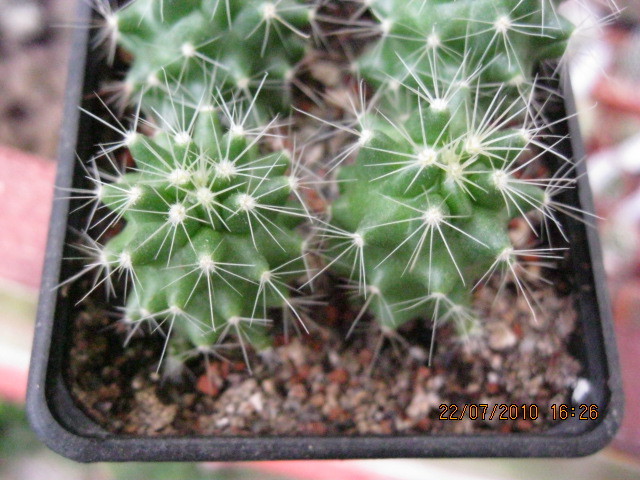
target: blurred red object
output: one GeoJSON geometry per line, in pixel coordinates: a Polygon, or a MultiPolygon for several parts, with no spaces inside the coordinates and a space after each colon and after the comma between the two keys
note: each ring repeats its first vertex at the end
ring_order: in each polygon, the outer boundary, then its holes
{"type": "Polygon", "coordinates": [[[26,398],[27,380],[27,373],[26,369],[0,365],[0,401],[7,401],[18,404],[23,404],[26,398]]]}
{"type": "Polygon", "coordinates": [[[594,87],[592,94],[594,98],[602,106],[620,113],[625,113],[640,116],[640,94],[637,86],[631,82],[613,77],[605,77],[603,76],[594,87]]]}
{"type": "Polygon", "coordinates": [[[46,246],[46,241],[55,174],[55,162],[18,151],[4,146],[0,146],[0,218],[0,277],[35,289],[39,287],[46,246]]]}
{"type": "Polygon", "coordinates": [[[614,445],[620,449],[635,455],[640,455],[640,403],[637,398],[640,393],[640,377],[637,372],[636,362],[640,357],[640,279],[628,279],[626,283],[614,287],[614,316],[618,348],[622,366],[623,385],[625,393],[625,420],[614,440],[614,445]]]}

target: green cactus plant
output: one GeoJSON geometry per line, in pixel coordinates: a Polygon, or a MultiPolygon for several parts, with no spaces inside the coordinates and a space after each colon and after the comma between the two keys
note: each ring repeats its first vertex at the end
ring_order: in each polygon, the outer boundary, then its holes
{"type": "Polygon", "coordinates": [[[304,173],[292,140],[292,151],[284,147],[290,142],[282,136],[277,115],[290,114],[289,84],[294,80],[294,69],[306,51],[309,25],[314,13],[313,6],[297,0],[255,2],[242,0],[134,0],[120,9],[112,9],[108,3],[98,2],[103,29],[97,40],[108,45],[109,55],[114,58],[116,45],[132,58],[117,99],[135,107],[134,121],[123,125],[115,114],[116,127],[91,112],[85,112],[118,134],[119,140],[101,146],[101,154],[114,167],[113,152],[129,151],[134,167],[116,168],[116,174],[98,171],[96,157],[86,171],[94,187],[79,194],[93,203],[88,227],[99,240],[83,233],[81,250],[93,259],[79,275],[95,269],[100,274],[93,287],[106,284],[108,293],[114,293],[113,277],[123,278],[127,297],[122,320],[134,332],[149,322],[166,335],[164,353],[183,358],[189,351],[210,352],[231,337],[241,346],[248,366],[247,343],[261,351],[273,342],[268,330],[272,308],[282,309],[282,321],[306,330],[291,282],[307,275],[306,244],[296,227],[313,217],[303,202],[304,173]],[[142,123],[155,132],[151,136],[140,133],[142,123]],[[98,216],[100,204],[109,211],[98,216]],[[123,230],[113,236],[114,228],[123,230]]]}
{"type": "Polygon", "coordinates": [[[311,218],[309,211],[301,202],[300,190],[305,184],[291,152],[283,148],[269,153],[260,144],[270,134],[270,124],[257,130],[244,125],[224,126],[220,118],[224,108],[202,109],[181,128],[162,126],[151,136],[134,133],[127,136],[126,144],[136,166],[108,183],[96,176],[92,195],[111,212],[92,224],[107,233],[122,218],[127,225],[102,247],[96,244],[92,250],[95,261],[88,268],[100,268],[109,280],[114,274],[124,276],[129,293],[124,312],[125,323],[135,326],[148,321],[163,325],[174,354],[197,347],[205,349],[233,336],[244,349],[247,343],[261,350],[271,345],[272,337],[267,330],[270,308],[290,309],[296,321],[303,323],[295,308],[290,283],[307,273],[303,237],[295,230],[297,225],[311,218]]]}
{"type": "MultiPolygon", "coordinates": [[[[304,277],[311,284],[307,258],[309,245],[296,226],[312,220],[326,251],[326,269],[358,285],[361,307],[356,323],[368,310],[383,329],[394,330],[415,317],[454,322],[462,335],[478,326],[472,307],[473,290],[496,271],[510,273],[530,304],[525,282],[519,279],[520,260],[533,252],[514,248],[509,235],[509,222],[519,215],[535,229],[529,216],[540,215],[546,225],[557,225],[555,193],[565,185],[562,180],[523,176],[524,171],[552,147],[545,144],[539,119],[530,113],[535,90],[534,67],[542,60],[561,55],[572,32],[549,0],[361,0],[362,8],[375,20],[340,19],[347,29],[374,41],[353,67],[368,86],[362,86],[353,123],[343,128],[357,138],[330,163],[340,192],[329,207],[329,221],[315,219],[303,202],[296,152],[265,147],[279,114],[289,114],[292,73],[307,48],[307,30],[320,34],[313,22],[319,7],[301,0],[254,2],[247,0],[136,0],[116,12],[104,11],[105,36],[132,56],[122,92],[138,108],[132,128],[115,128],[123,140],[103,147],[104,154],[126,147],[136,166],[108,182],[90,174],[97,186],[88,194],[112,212],[94,224],[104,232],[123,219],[127,226],[103,246],[95,243],[87,250],[97,259],[86,268],[99,268],[108,275],[124,275],[129,295],[123,318],[135,329],[145,321],[161,325],[172,353],[211,348],[233,335],[243,348],[248,342],[260,350],[271,344],[269,309],[284,308],[283,318],[304,325],[295,305],[293,282],[304,277]],[[138,133],[139,120],[146,115],[163,123],[151,137],[138,133]],[[370,88],[377,92],[369,102],[364,92],[370,88]]],[[[537,258],[556,259],[556,249],[537,250],[537,258]]]]}
{"type": "Polygon", "coordinates": [[[331,224],[324,229],[327,237],[326,251],[332,271],[358,284],[363,305],[383,327],[394,329],[414,318],[454,321],[460,333],[469,333],[478,325],[471,309],[472,291],[497,270],[511,274],[535,315],[525,281],[520,276],[518,260],[528,254],[547,259],[559,258],[555,250],[519,251],[512,246],[508,229],[510,220],[520,215],[535,229],[528,217],[533,213],[556,222],[547,193],[554,180],[522,176],[527,168],[550,150],[531,116],[534,68],[542,59],[560,56],[572,31],[548,2],[507,0],[497,2],[467,1],[410,2],[376,1],[366,2],[378,23],[357,22],[360,29],[376,32],[379,38],[357,62],[357,69],[370,87],[377,88],[374,105],[363,106],[354,119],[356,139],[336,160],[340,194],[331,207],[331,224]],[[344,161],[356,150],[355,163],[344,161]]]}

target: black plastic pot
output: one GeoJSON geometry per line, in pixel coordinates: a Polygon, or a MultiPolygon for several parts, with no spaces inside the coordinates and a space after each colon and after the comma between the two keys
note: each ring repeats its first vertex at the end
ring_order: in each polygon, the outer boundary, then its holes
{"type": "MultiPolygon", "coordinates": [[[[44,443],[62,455],[81,461],[174,461],[418,457],[517,457],[578,456],[593,453],[608,443],[620,425],[623,403],[620,376],[609,301],[597,231],[569,218],[565,224],[570,236],[572,275],[582,335],[575,345],[575,353],[583,364],[582,376],[588,380],[589,390],[580,403],[598,405],[598,419],[582,420],[571,416],[543,433],[448,435],[333,437],[269,437],[265,438],[192,436],[188,437],[144,437],[117,435],[108,432],[86,416],[74,403],[62,373],[69,342],[74,301],[54,287],[72,272],[65,272],[62,261],[65,244],[70,242],[69,221],[70,201],[60,198],[54,202],[42,284],[30,372],[27,409],[32,426],[44,443]]],[[[99,80],[105,68],[90,47],[91,29],[80,29],[76,35],[68,84],[66,108],[60,149],[57,182],[60,197],[66,195],[63,190],[81,183],[84,174],[76,161],[76,152],[84,159],[98,141],[98,124],[87,115],[81,115],[79,104],[91,109],[87,99],[97,89],[99,80]]],[[[558,147],[569,158],[582,159],[583,153],[575,116],[557,126],[557,133],[570,135],[558,147]]],[[[583,164],[579,163],[575,170],[579,186],[564,199],[587,211],[593,211],[592,199],[583,164]]],[[[550,113],[560,119],[575,109],[571,95],[567,88],[564,107],[550,113]]],[[[80,2],[79,20],[88,25],[91,17],[90,2],[80,2]]]]}

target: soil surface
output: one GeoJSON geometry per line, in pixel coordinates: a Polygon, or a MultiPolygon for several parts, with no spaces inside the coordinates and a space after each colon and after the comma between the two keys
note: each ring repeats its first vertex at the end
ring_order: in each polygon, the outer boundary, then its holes
{"type": "Polygon", "coordinates": [[[414,321],[396,334],[383,334],[367,318],[347,341],[345,334],[358,312],[335,304],[319,307],[313,316],[319,321],[311,335],[293,336],[287,344],[281,334],[276,347],[259,355],[249,352],[251,375],[241,356],[219,350],[218,355],[196,353],[186,364],[168,356],[158,374],[157,367],[164,340],[161,336],[134,335],[126,349],[122,347],[129,328],[99,311],[86,310],[76,318],[68,374],[76,400],[89,415],[110,431],[141,435],[198,434],[225,435],[321,435],[406,434],[426,432],[541,431],[552,425],[550,404],[568,402],[581,367],[567,350],[577,323],[572,297],[548,286],[535,291],[541,307],[534,320],[525,299],[507,288],[496,298],[497,284],[478,289],[475,304],[485,325],[480,333],[461,340],[449,325],[437,328],[433,356],[429,364],[430,331],[423,322],[414,321]],[[471,406],[463,414],[464,405],[487,405],[484,416],[471,406]],[[509,405],[519,405],[518,414],[504,413],[509,405]]]}

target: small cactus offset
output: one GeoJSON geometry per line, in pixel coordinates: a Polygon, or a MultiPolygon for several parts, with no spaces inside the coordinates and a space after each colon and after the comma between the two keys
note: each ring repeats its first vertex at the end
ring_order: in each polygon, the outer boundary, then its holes
{"type": "Polygon", "coordinates": [[[90,246],[82,249],[94,259],[81,273],[96,269],[105,276],[93,286],[104,284],[113,293],[112,277],[124,278],[127,298],[122,319],[134,333],[145,323],[166,334],[165,353],[182,358],[190,352],[213,352],[220,343],[232,341],[241,348],[248,366],[247,344],[260,351],[272,344],[270,309],[282,309],[282,321],[306,329],[298,310],[292,282],[307,275],[306,246],[296,227],[312,218],[309,209],[303,204],[304,168],[296,157],[295,142],[281,136],[276,114],[288,115],[291,108],[288,86],[307,46],[305,31],[312,16],[312,7],[298,0],[259,2],[228,0],[135,0],[116,12],[101,2],[99,10],[104,18],[101,41],[108,39],[132,57],[123,85],[123,99],[138,110],[129,129],[113,127],[122,139],[102,147],[101,158],[126,148],[134,165],[114,175],[92,169],[88,172],[96,187],[82,195],[110,210],[88,226],[102,238],[110,238],[104,245],[84,236],[90,246]],[[114,236],[112,227],[119,228],[122,220],[125,227],[114,236]],[[138,130],[155,130],[150,137],[138,130]]]}
{"type": "Polygon", "coordinates": [[[137,100],[137,94],[143,94],[145,106],[167,111],[169,97],[178,98],[186,105],[192,105],[208,94],[221,92],[229,102],[234,99],[253,99],[266,76],[266,84],[263,92],[257,99],[258,112],[265,115],[289,111],[289,87],[296,65],[303,57],[312,9],[301,0],[283,0],[259,2],[238,0],[136,0],[107,17],[105,22],[108,33],[133,58],[124,83],[125,94],[137,100]]]}

